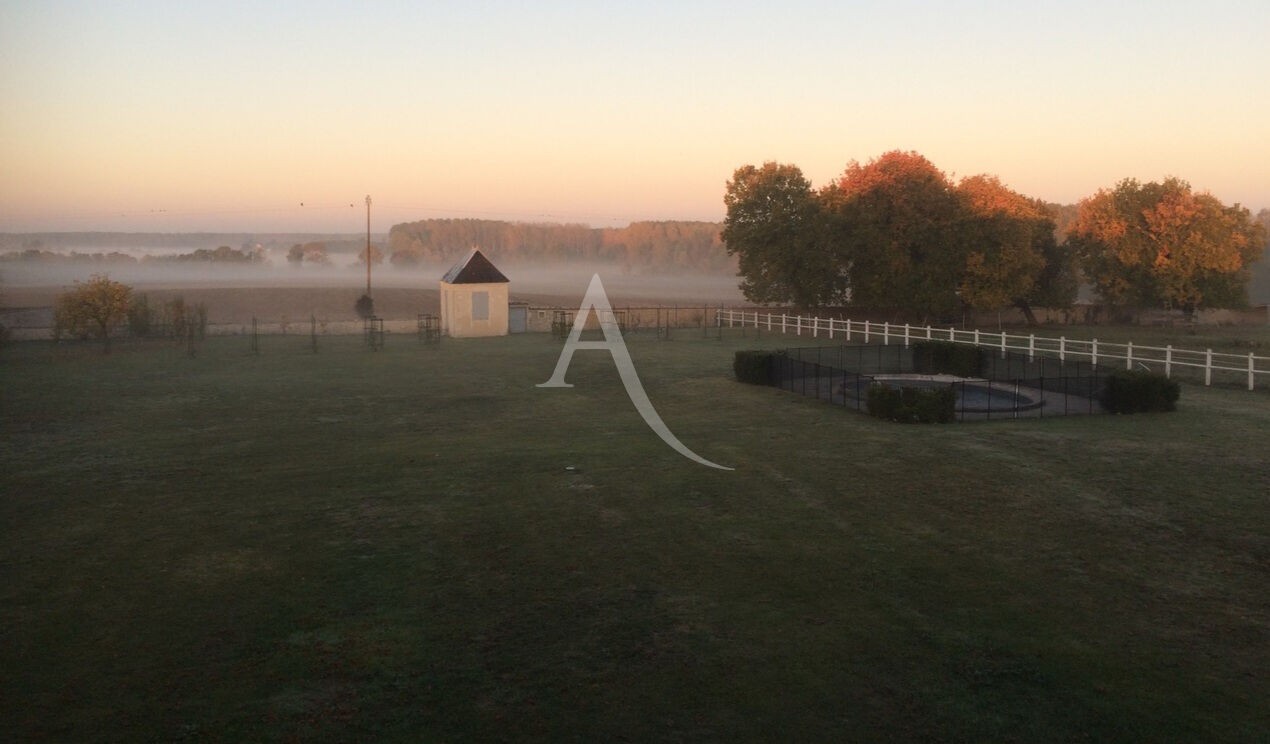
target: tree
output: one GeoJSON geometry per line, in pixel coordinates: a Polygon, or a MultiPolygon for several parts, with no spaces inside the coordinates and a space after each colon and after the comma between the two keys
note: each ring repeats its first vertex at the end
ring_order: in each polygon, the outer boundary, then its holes
{"type": "Polygon", "coordinates": [[[55,309],[55,337],[67,333],[85,338],[98,337],[102,339],[104,353],[109,353],[111,333],[126,320],[130,303],[131,288],[118,282],[114,282],[104,275],[94,275],[85,283],[76,282],[76,289],[59,296],[55,309]]]}
{"type": "Polygon", "coordinates": [[[980,310],[999,309],[1011,304],[1022,310],[1029,324],[1037,322],[1031,308],[1034,303],[1050,307],[1068,307],[1074,299],[1077,287],[1075,265],[1069,251],[1057,245],[1055,223],[1056,212],[1040,200],[1031,199],[1004,186],[995,176],[980,175],[962,179],[957,188],[970,215],[967,226],[970,241],[960,291],[961,299],[967,306],[980,310]]]}
{"type": "Polygon", "coordinates": [[[154,323],[154,312],[149,303],[148,295],[142,294],[131,297],[127,313],[127,323],[130,335],[137,338],[146,337],[151,334],[154,323]]]}
{"type": "Polygon", "coordinates": [[[727,212],[721,236],[728,253],[739,257],[739,274],[742,278],[741,288],[746,298],[756,303],[791,302],[802,307],[815,307],[840,301],[845,294],[846,277],[827,242],[825,215],[810,183],[796,166],[767,162],[760,168],[749,165],[737,169],[727,184],[724,200],[727,212]]]}
{"type": "Polygon", "coordinates": [[[1250,277],[1248,291],[1250,299],[1253,304],[1260,304],[1270,302],[1270,208],[1263,208],[1258,213],[1256,220],[1262,229],[1262,233],[1265,238],[1263,242],[1263,252],[1261,258],[1254,262],[1250,268],[1250,277]]]}
{"type": "Polygon", "coordinates": [[[864,165],[852,161],[839,179],[816,192],[795,166],[773,163],[739,168],[728,184],[724,199],[728,209],[722,235],[729,253],[737,254],[746,298],[756,302],[794,302],[807,307],[849,301],[854,305],[901,310],[925,317],[950,315],[965,307],[995,310],[1014,303],[1033,321],[1031,302],[1069,305],[1075,294],[1075,271],[1069,252],[1056,245],[1054,215],[1043,203],[1005,188],[995,176],[964,178],[958,186],[919,153],[891,151],[864,165]]]}
{"type": "Polygon", "coordinates": [[[311,242],[303,244],[296,244],[288,251],[287,260],[297,267],[304,263],[310,263],[320,265],[327,265],[331,263],[324,242],[311,242]]]}
{"type": "Polygon", "coordinates": [[[1263,252],[1264,233],[1246,208],[1236,205],[1228,207],[1206,192],[1195,193],[1187,182],[1170,177],[1163,182],[1142,184],[1133,179],[1124,179],[1112,190],[1102,190],[1081,202],[1079,215],[1068,239],[1081,258],[1083,271],[1105,301],[1125,305],[1176,307],[1191,315],[1201,306],[1226,307],[1246,305],[1249,266],[1263,252]]]}
{"type": "MultiPolygon", "coordinates": [[[[377,246],[371,244],[370,251],[372,265],[378,265],[383,263],[384,259],[384,252],[377,246]]],[[[357,264],[365,264],[367,251],[364,246],[358,253],[357,260],[357,264]]]]}
{"type": "Polygon", "coordinates": [[[952,182],[928,160],[916,152],[891,151],[864,165],[852,161],[838,181],[821,192],[832,218],[833,242],[839,246],[838,260],[847,266],[852,304],[877,308],[901,308],[925,317],[951,315],[961,307],[958,291],[968,254],[967,212],[952,182]]]}

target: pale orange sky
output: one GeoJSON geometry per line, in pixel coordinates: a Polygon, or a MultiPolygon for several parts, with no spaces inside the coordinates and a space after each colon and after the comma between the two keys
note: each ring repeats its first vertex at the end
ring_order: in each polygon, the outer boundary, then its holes
{"type": "Polygon", "coordinates": [[[262,10],[256,3],[170,4],[29,3],[0,0],[0,231],[73,230],[361,231],[365,226],[364,195],[372,194],[374,230],[426,217],[479,217],[617,225],[640,219],[722,219],[724,184],[738,166],[772,160],[795,163],[819,186],[841,172],[850,159],[865,161],[891,149],[917,150],[956,176],[990,172],[1018,191],[1051,201],[1072,202],[1128,176],[1151,181],[1175,174],[1229,202],[1270,207],[1270,95],[1270,3],[1070,3],[1044,11],[990,3],[782,4],[693,3],[470,3],[439,9],[309,3],[262,10]]]}

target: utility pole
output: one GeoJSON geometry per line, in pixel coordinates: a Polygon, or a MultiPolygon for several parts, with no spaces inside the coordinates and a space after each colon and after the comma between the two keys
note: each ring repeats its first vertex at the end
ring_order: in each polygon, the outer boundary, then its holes
{"type": "Polygon", "coordinates": [[[366,293],[368,297],[371,295],[371,264],[372,262],[370,228],[370,209],[372,201],[370,195],[366,195],[365,199],[367,218],[367,235],[366,252],[367,274],[367,286],[366,293]]]}

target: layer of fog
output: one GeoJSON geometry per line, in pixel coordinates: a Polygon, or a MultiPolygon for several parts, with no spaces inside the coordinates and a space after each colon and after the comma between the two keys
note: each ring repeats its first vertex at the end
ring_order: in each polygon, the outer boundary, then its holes
{"type": "MultiPolygon", "coordinates": [[[[353,263],[356,258],[336,255],[331,266],[309,265],[296,266],[275,260],[268,264],[225,264],[206,262],[120,262],[64,261],[50,262],[0,261],[0,290],[28,287],[51,287],[68,288],[99,273],[138,289],[241,287],[347,287],[352,291],[365,290],[366,266],[353,263]]],[[[736,277],[730,273],[694,273],[681,271],[627,270],[620,266],[598,262],[499,264],[500,270],[510,279],[512,295],[538,295],[581,299],[593,274],[599,274],[612,302],[736,304],[744,302],[736,277]]],[[[385,263],[371,268],[372,287],[435,289],[449,265],[430,265],[404,268],[385,263]]]]}

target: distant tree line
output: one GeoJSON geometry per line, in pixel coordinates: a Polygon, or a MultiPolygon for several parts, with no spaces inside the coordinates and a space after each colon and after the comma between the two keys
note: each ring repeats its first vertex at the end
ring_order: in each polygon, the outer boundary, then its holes
{"type": "Polygon", "coordinates": [[[62,263],[66,262],[131,264],[144,263],[210,263],[233,264],[267,264],[268,260],[263,247],[236,249],[229,246],[221,246],[215,249],[200,248],[188,253],[161,255],[148,255],[139,258],[130,254],[114,251],[107,253],[83,253],[76,251],[64,253],[34,248],[0,254],[0,261],[16,261],[46,263],[62,263]]]}
{"type": "Polygon", "coordinates": [[[98,252],[88,253],[73,251],[69,253],[65,253],[35,248],[28,248],[20,251],[11,251],[0,254],[0,261],[9,262],[56,263],[74,262],[79,263],[107,263],[130,264],[138,263],[139,259],[135,256],[115,251],[107,253],[98,252]]]}
{"type": "MultiPolygon", "coordinates": [[[[466,254],[474,245],[502,261],[599,261],[618,264],[630,270],[648,269],[718,271],[735,271],[736,262],[723,247],[719,223],[696,221],[641,221],[622,228],[597,228],[576,224],[524,223],[471,219],[432,219],[393,225],[386,244],[371,245],[371,261],[377,264],[386,261],[393,266],[448,265],[466,254]]],[[[122,252],[99,253],[57,252],[46,249],[38,238],[23,242],[24,249],[0,254],[0,261],[132,263],[155,262],[266,263],[270,245],[248,240],[239,250],[226,245],[213,249],[201,248],[186,253],[138,258],[122,252]]],[[[295,242],[285,249],[286,262],[293,266],[331,266],[334,254],[355,254],[358,265],[366,262],[366,241],[343,238],[295,242]]]]}
{"type": "Polygon", "coordinates": [[[389,262],[401,266],[451,262],[461,257],[474,245],[504,261],[600,261],[616,263],[630,269],[655,268],[711,271],[726,270],[734,266],[720,238],[718,223],[689,221],[650,221],[633,223],[623,228],[595,228],[578,224],[517,223],[503,221],[468,219],[431,219],[394,225],[388,238],[389,262]]]}
{"type": "Polygon", "coordinates": [[[1246,303],[1250,267],[1265,249],[1266,233],[1245,208],[1226,206],[1177,179],[1142,185],[1130,179],[1070,207],[1048,204],[1006,188],[994,175],[976,175],[955,182],[918,153],[893,151],[865,164],[851,162],[839,178],[816,191],[796,166],[771,162],[737,168],[723,196],[727,210],[722,233],[727,252],[738,257],[743,292],[750,301],[814,307],[846,304],[898,312],[925,319],[951,318],[966,309],[991,310],[1015,305],[1034,323],[1033,306],[1070,307],[1081,279],[1093,285],[1105,303],[1176,308],[1192,314],[1199,307],[1232,307],[1246,303]]]}

